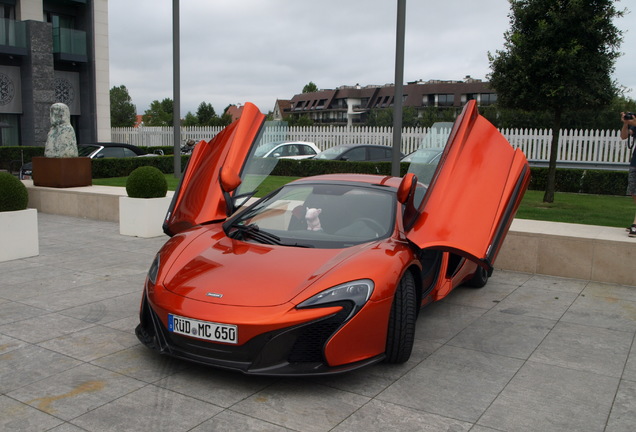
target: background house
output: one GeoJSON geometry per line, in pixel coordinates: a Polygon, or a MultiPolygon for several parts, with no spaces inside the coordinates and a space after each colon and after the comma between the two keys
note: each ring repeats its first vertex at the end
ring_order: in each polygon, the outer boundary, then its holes
{"type": "MultiPolygon", "coordinates": [[[[302,116],[307,116],[317,124],[335,124],[339,125],[364,123],[369,112],[373,109],[391,108],[394,103],[394,84],[361,86],[358,84],[354,86],[342,86],[332,90],[320,90],[316,92],[296,94],[282,110],[282,117],[298,118],[302,116]]],[[[492,104],[498,99],[496,93],[489,87],[488,83],[468,76],[463,81],[449,81],[435,80],[410,82],[403,87],[403,106],[422,110],[428,107],[456,108],[462,106],[469,100],[475,99],[481,107],[492,104]]]]}

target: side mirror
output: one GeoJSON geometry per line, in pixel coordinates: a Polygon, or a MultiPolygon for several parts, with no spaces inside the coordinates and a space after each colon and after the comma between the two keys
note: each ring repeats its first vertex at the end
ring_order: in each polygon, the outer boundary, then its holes
{"type": "Polygon", "coordinates": [[[221,187],[225,193],[229,193],[235,190],[241,183],[241,179],[239,175],[234,171],[225,167],[222,167],[220,175],[220,181],[221,187]]]}
{"type": "Polygon", "coordinates": [[[412,173],[407,173],[403,178],[398,188],[397,197],[398,201],[402,204],[406,204],[410,196],[412,197],[415,188],[417,183],[417,177],[412,173]]]}
{"type": "Polygon", "coordinates": [[[398,202],[404,205],[403,218],[403,226],[406,232],[411,228],[417,219],[418,215],[418,211],[414,206],[414,201],[415,191],[417,184],[417,177],[412,173],[407,173],[403,178],[398,188],[397,195],[398,202]]]}

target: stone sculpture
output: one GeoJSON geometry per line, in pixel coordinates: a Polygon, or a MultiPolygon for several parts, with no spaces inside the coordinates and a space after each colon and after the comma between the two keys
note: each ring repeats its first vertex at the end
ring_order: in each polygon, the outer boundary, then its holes
{"type": "Polygon", "coordinates": [[[65,158],[78,157],[78,150],[76,137],[74,129],[70,123],[70,112],[68,106],[62,103],[54,103],[50,109],[50,114],[51,128],[48,134],[44,153],[45,157],[60,158],[65,158]]]}

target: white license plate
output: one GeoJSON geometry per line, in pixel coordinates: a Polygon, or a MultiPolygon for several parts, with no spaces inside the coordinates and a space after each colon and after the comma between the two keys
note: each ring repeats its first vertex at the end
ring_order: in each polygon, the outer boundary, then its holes
{"type": "Polygon", "coordinates": [[[231,325],[202,321],[169,314],[168,317],[168,330],[175,333],[205,340],[229,343],[236,344],[238,340],[238,333],[236,325],[231,325]]]}

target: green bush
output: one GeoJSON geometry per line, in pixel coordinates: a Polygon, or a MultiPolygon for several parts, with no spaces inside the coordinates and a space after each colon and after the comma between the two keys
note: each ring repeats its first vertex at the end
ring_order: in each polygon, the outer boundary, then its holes
{"type": "Polygon", "coordinates": [[[26,186],[16,177],[6,172],[0,172],[0,212],[15,211],[27,209],[28,199],[28,192],[26,186]]]}
{"type": "Polygon", "coordinates": [[[167,192],[168,187],[166,179],[163,173],[155,167],[151,166],[145,166],[134,169],[128,177],[126,183],[126,190],[129,197],[136,198],[152,198],[165,197],[167,192]]]}
{"type": "Polygon", "coordinates": [[[31,162],[32,157],[40,156],[44,155],[44,146],[0,146],[0,169],[8,170],[17,172],[20,167],[23,163],[31,162]]]}
{"type": "MultiPolygon", "coordinates": [[[[126,177],[135,169],[142,166],[154,166],[164,173],[169,174],[174,172],[174,160],[172,155],[167,156],[147,157],[117,158],[92,159],[92,178],[126,177]]],[[[184,168],[190,156],[181,156],[181,167],[184,168]]]]}
{"type": "MultiPolygon", "coordinates": [[[[557,169],[556,173],[555,186],[556,192],[565,192],[595,194],[608,195],[616,195],[620,196],[625,195],[627,187],[627,171],[592,170],[578,169],[557,169]]],[[[546,190],[548,168],[538,167],[531,168],[532,175],[529,190],[546,190]]]]}

